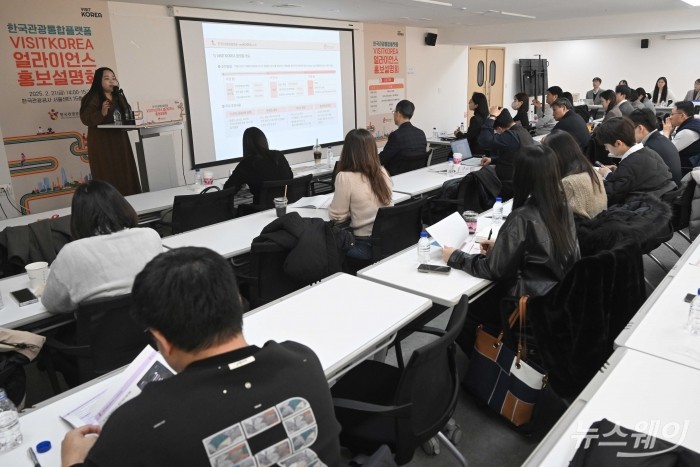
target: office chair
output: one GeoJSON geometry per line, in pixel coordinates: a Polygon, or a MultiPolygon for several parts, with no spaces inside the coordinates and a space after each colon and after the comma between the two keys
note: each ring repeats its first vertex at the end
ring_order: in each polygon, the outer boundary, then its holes
{"type": "Polygon", "coordinates": [[[326,178],[322,179],[313,180],[310,185],[310,192],[313,197],[319,194],[330,193],[334,192],[335,188],[335,182],[337,175],[339,162],[336,160],[332,173],[330,180],[326,178]]]}
{"type": "Polygon", "coordinates": [[[433,224],[443,219],[456,211],[462,214],[466,209],[480,213],[492,208],[498,194],[502,188],[502,184],[495,172],[495,168],[491,166],[486,166],[467,174],[457,183],[456,194],[452,184],[457,181],[453,179],[446,182],[439,197],[430,199],[427,210],[426,223],[433,224]]]}
{"type": "Polygon", "coordinates": [[[431,166],[447,162],[447,161],[452,154],[452,150],[450,146],[446,145],[440,145],[429,149],[430,154],[427,165],[431,166]]]}
{"type": "Polygon", "coordinates": [[[68,383],[73,385],[83,383],[128,364],[139,354],[149,341],[142,327],[132,320],[129,312],[132,302],[130,294],[101,298],[80,304],[76,314],[76,333],[75,344],[67,344],[59,341],[52,337],[47,338],[41,357],[46,367],[53,390],[58,394],[59,390],[56,369],[63,372],[68,366],[77,368],[76,380],[68,383]]]}
{"type": "Polygon", "coordinates": [[[249,300],[252,308],[256,308],[295,291],[307,285],[284,272],[283,265],[290,251],[272,242],[254,242],[251,245],[249,260],[250,268],[250,277],[241,278],[244,282],[249,284],[249,300]]]}
{"type": "Polygon", "coordinates": [[[173,208],[164,212],[158,225],[171,229],[169,234],[177,234],[233,219],[235,215],[234,202],[235,194],[233,190],[221,190],[214,185],[203,190],[198,194],[174,196],[173,208]]]}
{"type": "Polygon", "coordinates": [[[454,308],[445,331],[425,327],[421,331],[440,336],[413,352],[406,366],[402,369],[374,360],[366,360],[351,370],[336,383],[331,390],[337,418],[342,427],[340,438],[341,445],[355,452],[370,454],[383,444],[387,444],[394,453],[396,462],[400,465],[408,463],[412,458],[417,447],[436,436],[464,467],[468,464],[459,451],[441,432],[454,412],[459,394],[459,378],[455,362],[456,346],[454,341],[464,324],[468,306],[468,299],[465,295],[454,308]]]}
{"type": "Polygon", "coordinates": [[[258,200],[258,204],[245,204],[239,206],[239,215],[246,215],[265,210],[274,208],[274,198],[279,197],[283,197],[286,189],[286,196],[289,204],[296,202],[303,197],[308,196],[312,175],[310,174],[305,176],[286,180],[282,180],[266,181],[262,183],[258,200]]]}
{"type": "Polygon", "coordinates": [[[428,160],[432,153],[432,149],[423,154],[413,155],[399,155],[393,160],[391,165],[392,169],[390,174],[392,176],[426,167],[428,166],[428,160]]]}

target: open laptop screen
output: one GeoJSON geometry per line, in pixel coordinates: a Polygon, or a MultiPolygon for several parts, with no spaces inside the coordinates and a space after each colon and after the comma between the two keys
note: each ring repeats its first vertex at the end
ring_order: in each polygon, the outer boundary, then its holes
{"type": "Polygon", "coordinates": [[[465,137],[464,139],[459,139],[451,142],[451,148],[453,153],[458,153],[462,154],[462,160],[466,160],[472,158],[473,156],[470,149],[468,141],[465,137]]]}

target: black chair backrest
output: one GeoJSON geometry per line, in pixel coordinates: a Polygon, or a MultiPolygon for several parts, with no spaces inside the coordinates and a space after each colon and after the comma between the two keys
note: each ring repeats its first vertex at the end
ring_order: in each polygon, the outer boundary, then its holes
{"type": "Polygon", "coordinates": [[[131,317],[129,312],[132,302],[130,294],[113,297],[101,298],[80,304],[77,313],[76,340],[76,346],[89,346],[91,357],[87,358],[78,358],[80,381],[86,381],[130,363],[149,342],[144,330],[131,317]]]}
{"type": "Polygon", "coordinates": [[[173,204],[172,219],[172,228],[173,234],[180,233],[229,220],[235,218],[234,203],[235,194],[234,190],[227,189],[219,191],[209,192],[204,191],[199,194],[175,196],[173,204]]]}
{"type": "Polygon", "coordinates": [[[250,259],[251,274],[254,278],[250,292],[251,308],[256,308],[297,290],[307,285],[286,274],[282,268],[289,252],[290,251],[272,242],[253,242],[251,246],[250,259]]]}
{"type": "Polygon", "coordinates": [[[391,173],[392,176],[426,167],[427,165],[430,152],[424,152],[426,153],[415,155],[399,155],[392,161],[391,168],[392,168],[391,173]]]}
{"type": "Polygon", "coordinates": [[[443,163],[447,161],[452,154],[451,146],[447,145],[440,145],[432,148],[432,154],[429,163],[430,167],[431,166],[443,163]]]}
{"type": "Polygon", "coordinates": [[[427,200],[426,198],[406,202],[395,206],[379,208],[372,230],[373,261],[378,261],[417,243],[422,229],[422,223],[421,218],[422,210],[427,200]]]}
{"type": "Polygon", "coordinates": [[[583,118],[583,120],[587,123],[589,122],[590,114],[589,108],[588,105],[583,104],[585,105],[578,105],[574,107],[574,111],[583,118]]]}
{"type": "Polygon", "coordinates": [[[285,185],[287,188],[287,199],[289,204],[297,201],[303,197],[308,196],[312,175],[310,174],[305,176],[287,180],[283,180],[267,181],[262,183],[259,198],[259,206],[265,209],[269,209],[274,207],[274,198],[283,197],[285,192],[285,185]]]}
{"type": "Polygon", "coordinates": [[[455,362],[456,347],[454,342],[464,325],[468,307],[468,296],[463,296],[454,308],[444,334],[438,338],[415,350],[409,359],[403,372],[393,401],[395,406],[411,404],[411,415],[410,422],[400,418],[396,419],[397,444],[396,449],[396,461],[400,466],[412,458],[416,446],[428,440],[444,427],[454,412],[459,394],[459,379],[455,362]]]}

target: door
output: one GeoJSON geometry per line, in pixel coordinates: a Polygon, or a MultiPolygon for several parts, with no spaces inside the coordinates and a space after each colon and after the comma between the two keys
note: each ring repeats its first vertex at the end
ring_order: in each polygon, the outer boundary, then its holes
{"type": "Polygon", "coordinates": [[[504,88],[504,68],[505,48],[470,47],[468,58],[469,64],[468,77],[468,96],[470,97],[473,92],[480,92],[486,95],[489,106],[504,106],[503,98],[504,88]]]}

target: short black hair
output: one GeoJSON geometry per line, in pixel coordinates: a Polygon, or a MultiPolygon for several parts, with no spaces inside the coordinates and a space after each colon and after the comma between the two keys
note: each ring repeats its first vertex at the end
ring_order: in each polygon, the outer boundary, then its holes
{"type": "Polygon", "coordinates": [[[622,117],[614,117],[600,124],[596,130],[596,139],[600,145],[609,144],[614,145],[617,140],[619,140],[629,147],[635,146],[636,142],[633,123],[628,118],[622,117]]]}
{"type": "Polygon", "coordinates": [[[561,97],[563,93],[563,91],[561,87],[557,86],[550,86],[546,91],[553,95],[556,95],[557,97],[561,97]]]}
{"type": "Polygon", "coordinates": [[[71,234],[74,240],[117,232],[127,228],[137,227],[138,223],[138,216],[134,209],[118,191],[110,183],[100,180],[92,180],[84,184],[79,185],[76,189],[72,199],[71,216],[71,234]]]}
{"type": "Polygon", "coordinates": [[[572,93],[567,91],[562,93],[561,97],[567,99],[572,103],[574,101],[572,93]]]}
{"type": "Polygon", "coordinates": [[[651,132],[657,129],[657,121],[655,113],[649,109],[636,109],[627,117],[633,122],[634,126],[641,125],[651,132]]]}
{"type": "Polygon", "coordinates": [[[619,85],[615,87],[615,91],[616,95],[618,93],[624,95],[626,98],[630,93],[630,88],[626,85],[619,85]]]}
{"type": "Polygon", "coordinates": [[[694,115],[694,103],[693,103],[689,101],[680,101],[673,104],[679,112],[681,112],[687,116],[688,117],[692,118],[694,115]]]}
{"type": "Polygon", "coordinates": [[[396,105],[395,110],[406,118],[410,120],[414,114],[415,108],[414,104],[406,99],[399,101],[396,105]]]}
{"type": "Polygon", "coordinates": [[[135,278],[132,293],[133,304],[132,313],[134,320],[146,327],[156,329],[174,346],[184,351],[197,351],[217,346],[242,333],[242,320],[246,307],[239,293],[235,275],[231,266],[223,257],[211,250],[199,247],[183,247],[162,253],[149,262],[135,278]]]}
{"type": "Polygon", "coordinates": [[[601,78],[597,77],[595,77],[591,80],[594,81],[598,81],[599,83],[603,83],[602,82],[601,78]]]}
{"type": "Polygon", "coordinates": [[[503,128],[501,129],[506,129],[510,128],[513,123],[513,119],[511,114],[507,109],[503,109],[500,113],[495,119],[494,123],[494,127],[503,128]]]}
{"type": "Polygon", "coordinates": [[[556,106],[559,107],[564,107],[569,110],[571,110],[574,108],[573,105],[569,99],[564,97],[560,97],[551,104],[552,107],[556,106]]]}

